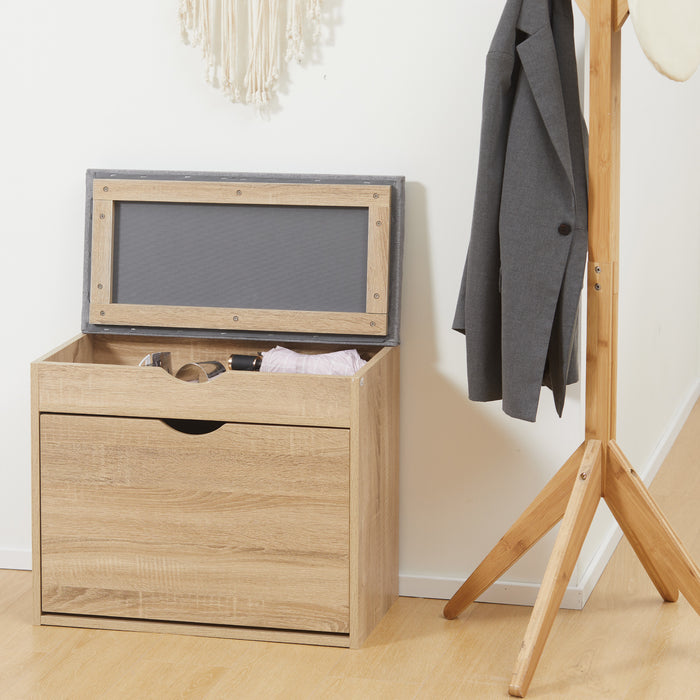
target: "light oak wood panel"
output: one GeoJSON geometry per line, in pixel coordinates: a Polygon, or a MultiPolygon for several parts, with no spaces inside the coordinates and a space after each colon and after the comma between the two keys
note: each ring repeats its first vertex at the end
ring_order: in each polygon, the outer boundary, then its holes
{"type": "Polygon", "coordinates": [[[111,200],[95,200],[93,204],[92,222],[93,232],[93,244],[91,254],[91,277],[90,298],[93,303],[108,304],[112,298],[112,286],[113,279],[112,264],[114,245],[114,206],[111,200]]]}
{"type": "Polygon", "coordinates": [[[384,348],[374,363],[366,365],[353,379],[353,410],[351,428],[350,515],[351,519],[350,538],[351,557],[350,582],[351,647],[358,648],[398,597],[398,533],[399,377],[400,354],[398,348],[384,348]]]}
{"type": "Polygon", "coordinates": [[[211,181],[129,179],[95,179],[93,183],[93,196],[94,200],[217,203],[307,206],[368,207],[373,204],[390,205],[391,189],[390,185],[364,185],[308,183],[282,183],[211,181]]]}
{"type": "Polygon", "coordinates": [[[39,624],[41,611],[41,534],[40,485],[40,425],[38,372],[36,364],[32,364],[30,371],[31,411],[31,496],[32,510],[31,519],[33,590],[33,598],[32,611],[34,624],[39,624]]]}
{"type": "MultiPolygon", "coordinates": [[[[230,354],[253,354],[266,351],[280,344],[280,341],[241,340],[235,339],[211,339],[114,335],[90,335],[90,339],[93,349],[94,364],[137,365],[146,354],[156,351],[169,351],[172,355],[172,362],[175,369],[186,363],[205,359],[225,362],[230,354]]],[[[312,343],[284,342],[284,346],[294,351],[313,354],[333,352],[339,350],[346,349],[348,345],[341,345],[312,343]]],[[[356,349],[364,359],[370,361],[382,349],[376,346],[368,346],[356,345],[356,349]]]]}
{"type": "Polygon", "coordinates": [[[212,624],[199,624],[195,623],[129,619],[125,618],[95,617],[87,615],[75,615],[46,613],[41,615],[41,624],[59,627],[80,628],[147,633],[156,635],[165,634],[235,640],[261,641],[339,647],[349,647],[349,635],[345,633],[338,633],[292,630],[212,624]]]}
{"type": "Polygon", "coordinates": [[[37,359],[34,363],[51,362],[86,363],[95,361],[93,353],[93,338],[87,335],[79,334],[37,359]]]}
{"type": "MultiPolygon", "coordinates": [[[[308,568],[283,567],[295,584],[290,588],[289,579],[271,577],[262,584],[247,579],[243,585],[231,585],[234,593],[230,595],[199,593],[162,593],[158,592],[45,585],[42,592],[45,605],[51,612],[75,616],[70,626],[84,626],[78,616],[102,616],[118,619],[123,623],[115,625],[116,629],[136,630],[130,620],[178,621],[272,630],[276,629],[347,633],[348,629],[347,614],[339,611],[337,600],[328,603],[329,595],[313,580],[301,586],[308,568]],[[301,589],[305,586],[309,601],[301,600],[301,589]]],[[[55,616],[49,617],[43,615],[42,623],[54,624],[55,616]]],[[[202,578],[197,586],[205,591],[208,579],[202,578]]],[[[320,638],[314,642],[307,635],[306,643],[323,643],[320,638]]],[[[168,631],[187,633],[184,627],[168,631]]],[[[204,578],[210,572],[202,568],[200,572],[204,578]]],[[[266,638],[258,633],[249,638],[266,638]]],[[[237,632],[232,637],[241,638],[237,632]]]]}
{"type": "MultiPolygon", "coordinates": [[[[173,368],[177,368],[186,363],[205,359],[210,360],[214,359],[225,363],[230,354],[254,354],[265,351],[279,345],[279,341],[242,340],[238,339],[210,339],[204,338],[95,334],[80,334],[36,360],[36,363],[48,362],[85,363],[116,365],[137,365],[148,353],[158,351],[169,351],[172,355],[173,368]]],[[[346,349],[347,345],[323,343],[292,342],[284,342],[285,347],[300,352],[313,354],[333,352],[339,350],[346,349]]],[[[381,347],[357,345],[355,347],[364,359],[370,361],[381,351],[381,347]]]]}
{"type": "Polygon", "coordinates": [[[388,301],[391,215],[389,206],[372,206],[369,211],[368,252],[366,303],[366,312],[373,314],[387,314],[388,301]]]}
{"type": "Polygon", "coordinates": [[[91,302],[89,315],[91,323],[106,325],[176,328],[202,328],[219,330],[269,331],[274,332],[336,334],[385,335],[387,331],[386,313],[367,313],[276,310],[264,309],[246,309],[182,306],[163,306],[91,302]]]}
{"type": "MultiPolygon", "coordinates": [[[[61,510],[60,526],[47,536],[45,522],[38,516],[54,570],[76,578],[59,580],[37,570],[37,588],[58,608],[42,614],[40,597],[34,608],[40,624],[148,630],[197,634],[342,646],[350,645],[350,623],[357,647],[397,596],[398,572],[397,521],[399,348],[358,347],[368,363],[353,377],[228,372],[205,385],[190,385],[175,379],[160,369],[134,366],[148,351],[172,351],[174,367],[193,359],[225,359],[230,352],[255,353],[275,343],[97,335],[80,336],[33,365],[36,381],[35,434],[42,432],[38,420],[76,420],[44,436],[44,455],[55,467],[43,500],[36,495],[35,514],[50,508],[61,510]],[[345,551],[345,619],[339,624],[333,612],[322,633],[302,621],[304,614],[318,620],[319,604],[313,579],[307,587],[307,600],[290,610],[283,579],[272,581],[281,593],[264,611],[232,624],[213,612],[215,606],[231,607],[231,600],[203,593],[182,603],[206,608],[206,625],[188,621],[171,597],[164,601],[161,591],[177,579],[186,598],[202,574],[214,588],[227,583],[218,566],[229,557],[255,553],[242,564],[247,567],[254,560],[276,570],[280,560],[288,577],[309,578],[308,571],[295,570],[277,541],[294,528],[306,539],[318,538],[318,531],[345,551]],[[192,449],[204,463],[211,459],[212,442],[230,428],[243,429],[236,442],[252,470],[265,454],[279,454],[273,424],[308,426],[313,434],[319,425],[344,428],[345,440],[346,499],[344,529],[335,527],[337,512],[312,496],[288,470],[288,458],[261,460],[274,474],[263,478],[262,494],[232,490],[188,463],[187,450],[192,449]],[[169,513],[167,540],[191,564],[205,548],[209,563],[196,573],[153,558],[143,540],[142,525],[158,507],[169,513]],[[242,422],[204,436],[180,435],[153,417],[242,422]],[[257,523],[264,510],[274,514],[279,528],[263,526],[248,539],[242,523],[229,515],[235,508],[257,523]],[[90,522],[91,532],[111,541],[109,551],[86,557],[84,539],[74,538],[90,522]],[[143,561],[139,572],[154,584],[135,595],[129,576],[129,556],[143,561]],[[308,526],[286,516],[288,503],[310,509],[317,522],[308,526]],[[129,470],[121,457],[125,449],[148,468],[129,470]],[[278,471],[283,498],[266,491],[278,471]],[[241,533],[238,543],[216,534],[227,528],[241,533]],[[144,434],[114,428],[134,422],[144,434]],[[110,429],[93,435],[98,416],[110,429]],[[76,483],[80,483],[80,505],[74,507],[76,483]],[[80,347],[84,363],[70,362],[80,347]],[[185,440],[185,449],[173,449],[172,441],[185,440]],[[350,550],[361,561],[349,567],[350,550]],[[361,535],[349,535],[349,520],[361,535]],[[364,526],[365,518],[370,525],[382,522],[376,531],[364,526]],[[158,621],[166,613],[179,622],[158,621]],[[356,494],[349,496],[349,471],[356,494]],[[139,492],[140,503],[133,507],[133,492],[139,492]],[[155,618],[134,621],[132,614],[155,618]],[[58,546],[49,536],[60,532],[58,546]],[[193,513],[201,513],[196,521],[187,521],[193,513]],[[348,433],[354,433],[350,453],[348,433]],[[385,504],[387,514],[375,514],[385,504]],[[349,592],[349,585],[364,588],[349,592]]],[[[292,349],[328,353],[343,346],[291,344],[292,349]]],[[[334,480],[334,472],[318,471],[316,486],[324,490],[324,475],[334,480]]],[[[37,460],[41,456],[40,441],[36,439],[37,460]]],[[[227,450],[217,448],[217,461],[227,450]]],[[[266,606],[251,597],[250,605],[266,606]]]]}
{"type": "Polygon", "coordinates": [[[226,425],[207,435],[184,435],[158,421],[84,416],[43,415],[41,421],[41,495],[42,609],[46,612],[115,616],[342,632],[348,631],[348,484],[349,458],[348,433],[344,430],[260,426],[226,425]]]}
{"type": "Polygon", "coordinates": [[[314,426],[348,427],[350,423],[350,396],[351,378],[345,377],[248,372],[227,372],[206,383],[192,384],[176,379],[161,368],[85,364],[39,363],[36,367],[38,382],[38,411],[50,412],[214,420],[257,423],[277,423],[314,426]]]}

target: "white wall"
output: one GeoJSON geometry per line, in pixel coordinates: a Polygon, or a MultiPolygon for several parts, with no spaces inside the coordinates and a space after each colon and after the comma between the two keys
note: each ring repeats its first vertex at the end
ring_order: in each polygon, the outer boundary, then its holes
{"type": "MultiPolygon", "coordinates": [[[[404,174],[407,179],[407,217],[402,328],[402,398],[400,567],[403,593],[449,596],[581,441],[583,417],[581,386],[571,389],[562,421],[555,417],[551,397],[545,391],[536,425],[508,419],[497,405],[472,404],[466,400],[463,338],[449,330],[468,239],[478,150],[484,57],[503,3],[486,0],[439,2],[360,0],[325,0],[326,30],[318,58],[291,69],[276,110],[263,120],[250,108],[232,104],[205,83],[198,53],[180,42],[175,1],[100,3],[76,0],[68,11],[59,3],[38,0],[7,6],[0,31],[0,66],[3,89],[3,165],[0,182],[3,253],[0,283],[3,313],[1,352],[5,377],[0,391],[2,462],[0,469],[0,566],[30,566],[29,361],[78,332],[80,320],[85,171],[86,167],[331,173],[404,174]]],[[[658,76],[640,53],[630,26],[624,35],[623,253],[619,438],[641,472],[651,464],[699,383],[700,292],[697,274],[700,262],[698,143],[699,78],[679,87],[658,76]]],[[[509,582],[538,582],[548,556],[547,546],[537,547],[508,574],[509,582]]],[[[609,536],[607,522],[597,524],[572,583],[576,584],[609,536]]]]}

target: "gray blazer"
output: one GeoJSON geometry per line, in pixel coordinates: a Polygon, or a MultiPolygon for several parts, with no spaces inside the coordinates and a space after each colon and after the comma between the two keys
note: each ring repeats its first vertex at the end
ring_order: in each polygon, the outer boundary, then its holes
{"type": "Polygon", "coordinates": [[[572,0],[508,0],[487,56],[478,174],[471,234],[453,328],[466,334],[469,398],[476,401],[503,400],[503,411],[514,417],[535,421],[541,385],[552,388],[557,413],[562,414],[567,384],[577,381],[578,312],[587,252],[587,134],[580,107],[573,31],[572,0]]]}

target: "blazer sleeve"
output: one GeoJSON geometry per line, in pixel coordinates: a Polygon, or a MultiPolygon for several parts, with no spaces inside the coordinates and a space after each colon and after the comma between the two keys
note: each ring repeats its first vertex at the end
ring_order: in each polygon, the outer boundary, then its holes
{"type": "Polygon", "coordinates": [[[476,401],[488,401],[501,398],[502,390],[501,365],[501,322],[499,216],[506,150],[516,82],[519,69],[514,54],[493,51],[487,54],[478,170],[471,233],[452,329],[466,334],[467,366],[469,398],[476,401]]]}

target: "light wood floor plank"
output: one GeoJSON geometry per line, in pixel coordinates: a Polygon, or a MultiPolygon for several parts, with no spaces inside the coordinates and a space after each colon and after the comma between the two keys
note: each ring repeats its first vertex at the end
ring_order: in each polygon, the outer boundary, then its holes
{"type": "MultiPolygon", "coordinates": [[[[360,650],[143,633],[31,626],[31,572],[0,570],[0,698],[4,700],[45,699],[53,700],[171,698],[297,699],[477,700],[506,699],[510,675],[531,611],[528,607],[474,604],[452,622],[442,617],[443,600],[400,598],[360,650]]],[[[561,610],[557,615],[528,698],[556,700],[671,700],[700,697],[700,618],[682,596],[677,603],[663,603],[628,543],[622,540],[583,611],[561,610]]],[[[694,559],[700,562],[700,402],[694,409],[650,490],[694,559]]]]}

